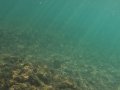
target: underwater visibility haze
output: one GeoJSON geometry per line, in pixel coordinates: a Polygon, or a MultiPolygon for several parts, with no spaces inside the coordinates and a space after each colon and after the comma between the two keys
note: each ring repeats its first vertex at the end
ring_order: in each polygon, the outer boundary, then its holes
{"type": "Polygon", "coordinates": [[[0,90],[120,90],[120,24],[120,1],[118,0],[71,0],[0,0],[0,90]]]}

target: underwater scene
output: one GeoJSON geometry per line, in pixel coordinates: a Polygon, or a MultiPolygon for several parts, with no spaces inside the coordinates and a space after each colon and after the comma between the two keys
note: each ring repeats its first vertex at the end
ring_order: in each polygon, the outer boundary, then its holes
{"type": "Polygon", "coordinates": [[[0,0],[0,90],[120,90],[120,0],[0,0]]]}

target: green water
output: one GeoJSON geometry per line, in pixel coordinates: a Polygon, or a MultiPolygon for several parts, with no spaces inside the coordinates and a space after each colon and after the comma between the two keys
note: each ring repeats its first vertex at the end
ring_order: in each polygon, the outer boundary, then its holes
{"type": "Polygon", "coordinates": [[[58,67],[54,64],[64,63],[66,64],[66,68],[62,70],[67,73],[71,74],[71,76],[75,77],[74,79],[80,83],[81,90],[120,90],[120,30],[119,32],[120,27],[119,22],[120,24],[120,1],[116,0],[103,0],[99,1],[93,0],[74,0],[76,1],[70,0],[0,0],[0,54],[10,54],[19,56],[23,57],[27,57],[31,56],[38,59],[41,58],[46,62],[49,63],[51,67],[55,68],[58,67]],[[55,58],[56,62],[52,64],[52,60],[54,61],[55,58]]]}

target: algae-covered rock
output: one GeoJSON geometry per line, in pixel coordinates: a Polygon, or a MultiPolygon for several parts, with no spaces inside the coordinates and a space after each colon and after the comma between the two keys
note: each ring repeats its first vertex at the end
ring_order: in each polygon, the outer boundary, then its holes
{"type": "Polygon", "coordinates": [[[57,90],[51,85],[44,85],[45,86],[40,89],[44,90],[57,90]]]}
{"type": "Polygon", "coordinates": [[[9,90],[40,90],[40,89],[34,86],[27,83],[17,83],[17,84],[10,87],[9,90]]]}
{"type": "Polygon", "coordinates": [[[19,57],[12,56],[8,56],[4,58],[3,57],[4,64],[0,64],[1,68],[0,69],[0,90],[77,90],[76,86],[73,80],[69,78],[68,77],[68,76],[61,75],[61,74],[52,68],[51,70],[47,65],[36,64],[24,61],[24,60],[19,59],[19,57]]]}

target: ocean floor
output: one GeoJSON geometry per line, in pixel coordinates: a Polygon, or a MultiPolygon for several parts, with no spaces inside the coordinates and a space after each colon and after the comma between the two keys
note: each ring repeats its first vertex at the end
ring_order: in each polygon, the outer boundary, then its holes
{"type": "Polygon", "coordinates": [[[10,27],[9,28],[5,28],[1,27],[0,30],[0,90],[120,90],[120,70],[119,63],[109,62],[108,63],[106,59],[111,59],[111,61],[117,57],[113,55],[112,58],[106,58],[108,57],[104,55],[104,53],[100,55],[97,51],[95,52],[84,47],[79,48],[79,54],[73,46],[68,45],[65,43],[60,44],[60,46],[56,46],[54,45],[59,45],[60,41],[54,40],[49,35],[49,39],[45,37],[46,34],[42,35],[45,36],[40,38],[36,37],[39,36],[34,37],[36,33],[32,33],[33,31],[31,28],[29,32],[28,32],[23,29],[15,27],[14,29],[10,27]],[[50,43],[51,38],[52,39],[52,43],[50,43]]]}

